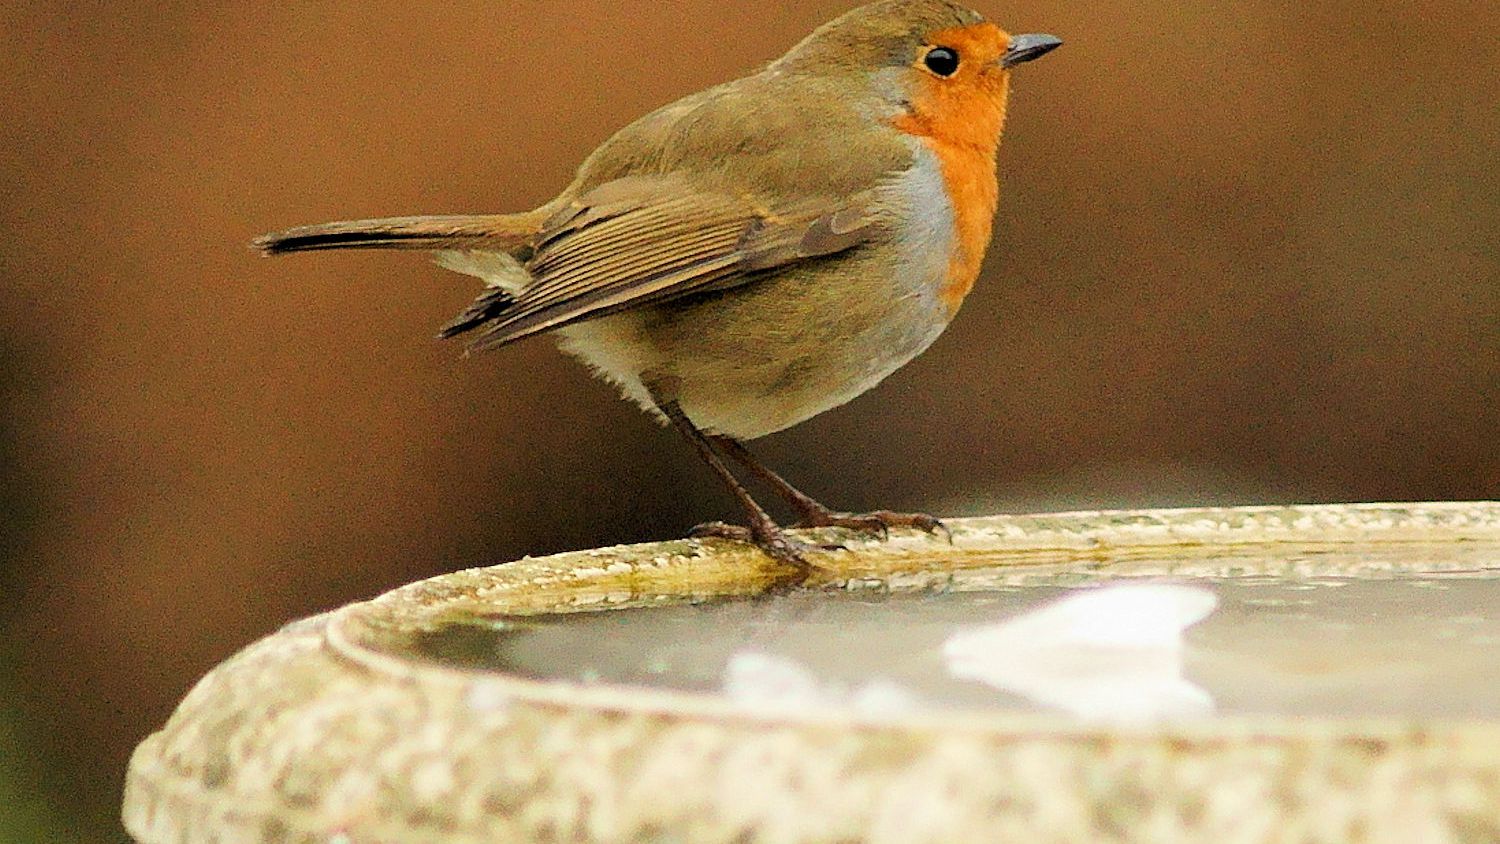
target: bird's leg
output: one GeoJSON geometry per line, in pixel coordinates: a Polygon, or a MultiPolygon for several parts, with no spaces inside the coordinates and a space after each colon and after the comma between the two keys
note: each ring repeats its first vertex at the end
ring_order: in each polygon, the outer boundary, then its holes
{"type": "Polygon", "coordinates": [[[809,575],[812,568],[803,555],[814,548],[787,535],[755,501],[734,476],[715,450],[709,438],[695,426],[675,401],[657,401],[658,408],[686,439],[694,445],[700,456],[720,478],[740,503],[746,513],[749,527],[739,527],[716,522],[698,526],[691,534],[695,537],[711,536],[746,542],[754,545],[777,561],[796,570],[799,583],[809,575]]]}
{"type": "Polygon", "coordinates": [[[713,435],[709,438],[725,453],[767,484],[797,510],[801,518],[798,527],[840,527],[879,534],[884,538],[892,527],[912,527],[931,533],[942,531],[951,539],[951,534],[941,520],[926,514],[912,514],[881,511],[859,514],[834,511],[794,487],[777,473],[756,459],[744,444],[733,438],[721,435],[713,435]]]}

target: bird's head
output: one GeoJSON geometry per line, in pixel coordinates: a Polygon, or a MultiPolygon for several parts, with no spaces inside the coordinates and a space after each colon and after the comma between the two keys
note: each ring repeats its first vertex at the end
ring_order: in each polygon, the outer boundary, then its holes
{"type": "Polygon", "coordinates": [[[976,140],[997,138],[1003,121],[1010,73],[1015,66],[1039,58],[1062,44],[1059,38],[1042,34],[1011,35],[975,11],[945,0],[883,0],[853,10],[819,28],[770,67],[772,71],[843,78],[854,84],[866,84],[881,99],[891,105],[902,118],[931,130],[925,134],[971,136],[976,140]]]}

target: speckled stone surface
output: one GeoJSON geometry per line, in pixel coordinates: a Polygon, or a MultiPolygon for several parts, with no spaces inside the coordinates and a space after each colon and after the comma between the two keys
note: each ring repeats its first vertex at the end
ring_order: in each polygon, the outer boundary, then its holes
{"type": "MultiPolygon", "coordinates": [[[[1500,842],[1500,723],[1216,718],[1187,725],[1129,729],[1091,726],[1044,714],[856,716],[835,711],[765,718],[710,696],[530,680],[453,669],[401,657],[403,639],[456,615],[571,612],[760,592],[777,570],[760,554],[728,543],[682,541],[567,554],[447,575],[290,626],[234,656],[199,682],[162,730],[141,743],[129,767],[123,816],[128,829],[140,842],[522,842],[526,841],[827,842],[1462,842],[1500,842]]],[[[1030,573],[1076,570],[1192,574],[1258,573],[1351,574],[1320,560],[1318,550],[1402,546],[1404,558],[1423,570],[1442,569],[1454,548],[1500,547],[1500,503],[1240,508],[999,517],[953,521],[953,543],[910,533],[821,556],[817,589],[980,588],[1030,573]]]]}

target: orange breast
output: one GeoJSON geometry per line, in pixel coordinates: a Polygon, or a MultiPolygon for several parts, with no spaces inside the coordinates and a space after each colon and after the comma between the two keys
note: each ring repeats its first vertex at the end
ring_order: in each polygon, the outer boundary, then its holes
{"type": "Polygon", "coordinates": [[[956,240],[949,263],[948,278],[938,294],[952,313],[957,311],[977,279],[992,235],[992,226],[998,203],[998,188],[993,155],[987,158],[937,142],[929,141],[940,161],[943,177],[954,211],[956,240]]]}
{"type": "MultiPolygon", "coordinates": [[[[999,196],[996,161],[1008,95],[1008,77],[991,58],[988,62],[975,61],[950,80],[917,74],[911,112],[894,121],[895,129],[920,138],[936,154],[954,214],[956,241],[952,246],[948,275],[939,295],[951,312],[956,312],[977,279],[990,239],[999,196]]],[[[931,41],[957,47],[963,55],[987,57],[997,43],[1001,50],[1009,38],[991,23],[936,33],[931,41]]]]}

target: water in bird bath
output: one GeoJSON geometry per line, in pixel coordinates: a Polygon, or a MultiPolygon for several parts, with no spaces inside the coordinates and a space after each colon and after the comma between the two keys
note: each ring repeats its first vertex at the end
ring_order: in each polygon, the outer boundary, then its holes
{"type": "Polygon", "coordinates": [[[454,619],[411,642],[418,656],[465,668],[500,671],[533,679],[657,688],[717,696],[757,711],[853,710],[868,715],[922,711],[1022,710],[1067,712],[1083,720],[1148,721],[1240,714],[1487,719],[1500,718],[1500,554],[1490,549],[1455,549],[1431,571],[1390,561],[1322,555],[1315,567],[1288,565],[1283,574],[1191,576],[966,573],[943,589],[908,592],[865,590],[799,592],[781,597],[530,617],[454,619]],[[1364,571],[1358,576],[1315,573],[1364,571]]]}

